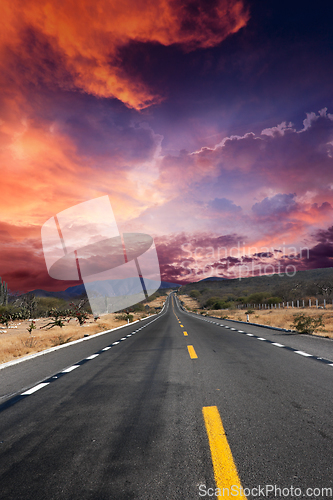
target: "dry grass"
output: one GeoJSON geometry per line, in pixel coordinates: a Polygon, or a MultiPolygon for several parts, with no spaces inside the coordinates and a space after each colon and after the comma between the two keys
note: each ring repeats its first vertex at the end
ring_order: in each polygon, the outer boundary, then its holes
{"type": "MultiPolygon", "coordinates": [[[[113,314],[104,315],[95,322],[92,315],[90,315],[85,325],[80,327],[75,319],[71,319],[69,323],[66,322],[64,327],[55,327],[48,330],[43,329],[46,324],[50,322],[50,318],[43,318],[36,320],[36,329],[32,330],[31,335],[27,330],[31,322],[27,320],[19,322],[17,321],[9,323],[9,328],[0,325],[0,363],[2,363],[30,354],[42,351],[51,347],[82,338],[85,335],[91,335],[123,325],[128,323],[126,320],[120,320],[115,318],[121,313],[111,313],[113,314]]],[[[149,303],[150,308],[161,307],[165,301],[165,297],[160,297],[149,303]]],[[[146,313],[133,313],[133,321],[146,317],[146,313]]]]}
{"type": "MultiPolygon", "coordinates": [[[[250,322],[270,326],[288,329],[292,329],[292,324],[294,319],[294,315],[298,313],[303,313],[312,317],[317,317],[322,314],[325,327],[318,329],[314,334],[326,337],[333,338],[333,310],[331,305],[324,310],[314,307],[302,309],[300,308],[257,310],[252,314],[249,317],[250,322]]],[[[246,315],[245,310],[232,309],[222,310],[207,310],[199,309],[199,304],[195,299],[185,296],[178,297],[183,301],[187,309],[201,313],[207,314],[212,316],[241,321],[246,321],[246,315]]]]}

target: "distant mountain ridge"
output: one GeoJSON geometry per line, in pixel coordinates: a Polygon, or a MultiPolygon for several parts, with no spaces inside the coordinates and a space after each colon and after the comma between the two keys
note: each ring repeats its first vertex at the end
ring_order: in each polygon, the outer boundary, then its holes
{"type": "Polygon", "coordinates": [[[199,283],[203,282],[214,281],[220,281],[227,280],[230,278],[220,277],[209,277],[199,281],[199,283]]]}
{"type": "MultiPolygon", "coordinates": [[[[52,297],[64,299],[66,300],[71,299],[79,298],[82,296],[86,296],[85,286],[83,284],[79,285],[73,286],[61,291],[46,291],[42,289],[36,289],[31,292],[37,297],[52,297]]],[[[173,283],[162,281],[159,289],[164,289],[180,287],[181,285],[173,283]]]]}
{"type": "Polygon", "coordinates": [[[327,294],[323,293],[325,286],[333,289],[333,267],[322,268],[298,271],[293,275],[278,274],[229,279],[219,279],[209,278],[196,282],[188,283],[182,286],[180,290],[181,294],[187,294],[194,290],[198,290],[203,294],[223,297],[226,301],[230,296],[235,298],[252,294],[266,292],[272,296],[279,297],[286,301],[308,297],[327,297],[333,298],[333,292],[327,294]]]}

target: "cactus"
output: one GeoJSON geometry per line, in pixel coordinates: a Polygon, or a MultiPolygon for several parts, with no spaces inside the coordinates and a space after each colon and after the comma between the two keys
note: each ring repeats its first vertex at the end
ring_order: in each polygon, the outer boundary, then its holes
{"type": "Polygon", "coordinates": [[[8,286],[6,282],[2,281],[2,280],[0,276],[0,305],[8,305],[8,286]]]}

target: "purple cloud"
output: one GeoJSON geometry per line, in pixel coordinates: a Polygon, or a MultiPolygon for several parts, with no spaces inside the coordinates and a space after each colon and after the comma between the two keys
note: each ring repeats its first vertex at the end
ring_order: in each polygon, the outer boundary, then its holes
{"type": "Polygon", "coordinates": [[[267,197],[260,202],[253,205],[252,210],[257,216],[261,217],[280,216],[284,214],[288,214],[292,212],[297,210],[298,206],[295,200],[296,194],[278,194],[270,198],[267,197]]]}

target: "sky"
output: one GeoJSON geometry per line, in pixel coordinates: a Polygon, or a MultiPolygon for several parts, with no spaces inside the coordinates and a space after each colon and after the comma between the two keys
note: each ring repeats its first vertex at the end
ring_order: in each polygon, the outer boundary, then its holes
{"type": "Polygon", "coordinates": [[[331,1],[317,2],[310,7],[299,1],[227,0],[94,0],[70,0],[63,2],[40,0],[5,0],[1,2],[0,63],[0,162],[1,168],[0,275],[12,292],[39,289],[62,290],[79,282],[56,280],[48,275],[42,248],[41,227],[50,217],[79,203],[108,194],[120,232],[137,232],[151,235],[155,240],[163,281],[184,283],[212,276],[237,277],[329,267],[333,267],[333,41],[331,25],[331,1]]]}

